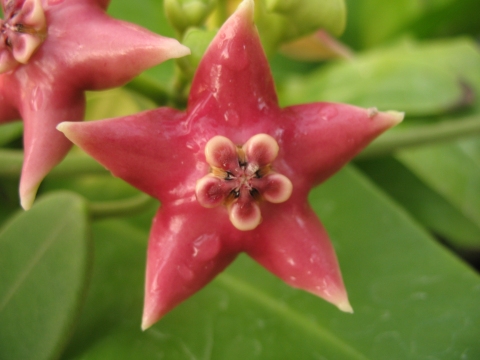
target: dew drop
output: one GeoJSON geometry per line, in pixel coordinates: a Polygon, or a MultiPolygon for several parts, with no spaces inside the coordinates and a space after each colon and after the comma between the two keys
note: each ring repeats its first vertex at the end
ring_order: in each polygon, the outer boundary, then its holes
{"type": "Polygon", "coordinates": [[[178,265],[177,268],[178,273],[179,271],[180,276],[186,280],[192,280],[194,276],[194,274],[192,270],[186,265],[185,264],[183,265],[178,265]]]}
{"type": "Polygon", "coordinates": [[[207,261],[211,260],[218,255],[219,251],[220,253],[221,245],[220,240],[217,235],[213,234],[204,234],[197,238],[193,243],[193,256],[198,259],[203,261],[207,261]]]}
{"type": "Polygon", "coordinates": [[[232,109],[230,109],[226,111],[224,115],[225,121],[229,123],[232,126],[238,126],[240,121],[240,118],[238,112],[232,109]]]}

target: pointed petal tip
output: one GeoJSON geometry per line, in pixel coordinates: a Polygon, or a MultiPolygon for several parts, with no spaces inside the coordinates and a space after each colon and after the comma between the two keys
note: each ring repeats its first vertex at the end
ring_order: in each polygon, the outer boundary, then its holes
{"type": "Polygon", "coordinates": [[[386,111],[386,114],[390,115],[391,120],[393,125],[391,126],[394,126],[402,122],[405,116],[405,112],[393,111],[386,111]]]}
{"type": "Polygon", "coordinates": [[[354,313],[353,309],[348,300],[346,300],[341,302],[337,304],[336,303],[337,308],[342,311],[348,313],[354,313]]]}
{"type": "Polygon", "coordinates": [[[20,190],[20,202],[21,206],[25,211],[30,210],[32,206],[36,196],[36,191],[38,187],[37,185],[34,189],[32,188],[26,191],[24,191],[20,190]]]}
{"type": "Polygon", "coordinates": [[[66,122],[62,122],[57,125],[56,129],[63,133],[67,138],[73,142],[72,135],[74,133],[73,126],[77,124],[78,124],[78,122],[74,122],[64,121],[66,122]]]}
{"type": "Polygon", "coordinates": [[[145,331],[149,329],[155,322],[156,321],[151,321],[151,320],[147,318],[143,318],[142,320],[141,329],[143,331],[145,331]]]}
{"type": "Polygon", "coordinates": [[[381,112],[376,108],[375,107],[367,109],[368,115],[371,118],[379,118],[387,127],[388,128],[393,127],[397,125],[401,122],[403,121],[405,114],[406,113],[392,110],[388,111],[381,112]]]}
{"type": "Polygon", "coordinates": [[[253,18],[254,8],[255,7],[254,0],[243,0],[239,5],[237,9],[237,11],[241,12],[245,12],[246,15],[252,18],[253,18]]]}
{"type": "Polygon", "coordinates": [[[176,40],[171,38],[163,38],[164,45],[161,50],[162,52],[166,51],[168,54],[168,58],[180,58],[191,54],[191,49],[186,46],[182,44],[176,40]]]}

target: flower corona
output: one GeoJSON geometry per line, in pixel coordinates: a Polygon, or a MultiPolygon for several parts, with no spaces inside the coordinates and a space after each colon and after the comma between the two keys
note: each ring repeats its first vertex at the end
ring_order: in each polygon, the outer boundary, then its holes
{"type": "Polygon", "coordinates": [[[197,181],[196,190],[197,199],[201,205],[207,208],[215,207],[223,203],[228,209],[230,221],[238,229],[243,231],[252,230],[260,224],[261,218],[260,201],[265,200],[272,203],[281,203],[287,201],[292,192],[292,183],[288,178],[272,170],[272,163],[278,155],[278,145],[274,138],[266,134],[257,134],[249,139],[243,146],[235,146],[228,138],[221,136],[216,136],[208,141],[205,148],[205,154],[207,161],[211,167],[210,173],[197,181]]]}

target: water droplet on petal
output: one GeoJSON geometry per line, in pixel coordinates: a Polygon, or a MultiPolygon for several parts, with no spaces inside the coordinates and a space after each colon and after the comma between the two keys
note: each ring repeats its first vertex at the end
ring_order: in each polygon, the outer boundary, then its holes
{"type": "Polygon", "coordinates": [[[219,237],[215,234],[204,234],[196,239],[193,243],[193,256],[198,259],[203,261],[207,261],[211,260],[217,256],[220,251],[221,247],[221,243],[219,237]]]}

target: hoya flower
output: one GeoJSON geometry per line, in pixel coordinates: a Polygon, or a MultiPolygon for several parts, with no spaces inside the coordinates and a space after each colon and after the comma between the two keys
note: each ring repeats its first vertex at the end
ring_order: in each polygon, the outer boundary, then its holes
{"type": "Polygon", "coordinates": [[[148,250],[143,328],[149,327],[175,306],[203,287],[235,259],[240,252],[245,252],[291,286],[301,288],[325,299],[345,311],[351,311],[334,250],[322,225],[308,204],[307,198],[309,190],[333,174],[379,134],[402,120],[403,115],[395,112],[382,113],[374,109],[363,109],[343,104],[315,103],[284,108],[279,107],[272,77],[253,20],[254,0],[245,0],[219,31],[202,59],[192,84],[187,110],[183,112],[168,108],[160,108],[130,116],[87,123],[62,123],[57,127],[69,138],[107,167],[114,174],[161,201],[161,206],[153,221],[148,250]]]}
{"type": "Polygon", "coordinates": [[[85,105],[84,90],[101,90],[122,85],[144,70],[167,59],[187,55],[190,51],[175,40],[159,36],[140,27],[111,18],[105,12],[109,0],[1,0],[4,17],[0,22],[0,124],[21,118],[24,122],[24,143],[25,155],[20,183],[21,205],[27,210],[31,205],[39,184],[43,178],[67,153],[72,144],[56,130],[56,125],[62,121],[77,121],[83,119],[85,105]]]}

